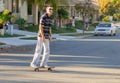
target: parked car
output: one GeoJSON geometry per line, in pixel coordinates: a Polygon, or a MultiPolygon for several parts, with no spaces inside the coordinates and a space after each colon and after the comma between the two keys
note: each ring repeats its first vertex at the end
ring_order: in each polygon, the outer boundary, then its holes
{"type": "Polygon", "coordinates": [[[96,26],[94,33],[95,36],[100,35],[110,35],[110,36],[114,35],[115,36],[117,31],[117,27],[113,24],[115,23],[107,22],[102,23],[98,24],[98,26],[96,26]]]}

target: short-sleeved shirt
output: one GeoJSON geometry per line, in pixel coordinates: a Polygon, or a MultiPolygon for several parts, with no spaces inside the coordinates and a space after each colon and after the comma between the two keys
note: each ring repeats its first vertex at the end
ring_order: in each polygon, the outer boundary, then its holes
{"type": "Polygon", "coordinates": [[[40,19],[40,24],[43,25],[43,31],[45,39],[49,39],[50,35],[50,29],[52,25],[52,17],[51,16],[49,17],[47,13],[46,13],[42,15],[40,19]]]}

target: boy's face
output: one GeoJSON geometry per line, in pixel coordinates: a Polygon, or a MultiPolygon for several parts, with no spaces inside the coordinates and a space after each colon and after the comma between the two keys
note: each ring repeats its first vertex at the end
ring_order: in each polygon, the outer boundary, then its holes
{"type": "Polygon", "coordinates": [[[52,15],[53,11],[53,7],[47,7],[46,10],[47,14],[52,15]]]}

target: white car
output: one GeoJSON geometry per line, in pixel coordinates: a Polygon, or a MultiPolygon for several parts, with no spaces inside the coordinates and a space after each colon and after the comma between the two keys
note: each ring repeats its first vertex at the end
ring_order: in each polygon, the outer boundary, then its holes
{"type": "Polygon", "coordinates": [[[115,37],[117,30],[116,26],[112,23],[108,22],[105,22],[103,23],[98,24],[98,26],[96,26],[96,28],[94,32],[94,34],[95,36],[100,35],[110,35],[110,36],[114,35],[115,37]]]}

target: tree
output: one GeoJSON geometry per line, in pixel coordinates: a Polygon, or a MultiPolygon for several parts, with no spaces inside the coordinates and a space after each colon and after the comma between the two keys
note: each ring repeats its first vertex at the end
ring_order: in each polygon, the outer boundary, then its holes
{"type": "Polygon", "coordinates": [[[58,9],[60,5],[60,3],[67,4],[67,0],[46,0],[46,3],[51,3],[54,9],[54,16],[53,14],[54,20],[54,25],[55,29],[58,29],[58,9]]]}
{"type": "Polygon", "coordinates": [[[99,0],[98,4],[100,7],[100,14],[104,14],[102,13],[106,11],[104,9],[106,5],[107,4],[112,0],[99,0]]]}
{"type": "Polygon", "coordinates": [[[103,7],[101,9],[102,12],[101,13],[105,16],[113,16],[114,21],[115,20],[118,20],[120,17],[120,0],[111,0],[113,1],[109,2],[103,7]]]}
{"type": "Polygon", "coordinates": [[[60,27],[62,27],[62,22],[64,19],[68,19],[68,11],[67,11],[63,8],[62,7],[58,9],[58,16],[60,27]]]}
{"type": "Polygon", "coordinates": [[[110,2],[106,4],[104,8],[103,6],[102,10],[101,8],[102,14],[107,15],[108,15],[112,16],[115,12],[116,9],[115,8],[113,3],[111,2],[110,2]]]}
{"type": "Polygon", "coordinates": [[[83,26],[83,33],[84,35],[84,30],[86,30],[86,26],[87,27],[89,23],[92,23],[93,17],[94,14],[97,13],[97,12],[92,3],[91,4],[91,0],[88,0],[83,3],[79,3],[75,5],[76,11],[77,9],[78,13],[79,11],[82,16],[83,26]]]}
{"type": "Polygon", "coordinates": [[[84,32],[86,24],[86,19],[87,21],[90,16],[91,10],[91,5],[90,1],[88,2],[89,1],[85,1],[85,3],[79,3],[75,5],[76,11],[77,9],[79,13],[80,12],[82,16],[83,24],[83,35],[84,33],[84,32]]]}
{"type": "MultiPolygon", "coordinates": [[[[38,20],[38,10],[40,9],[41,12],[45,6],[45,4],[52,4],[52,5],[54,8],[54,14],[55,22],[58,22],[57,21],[56,17],[57,19],[57,13],[58,7],[60,3],[61,2],[65,2],[65,0],[27,0],[29,4],[30,3],[33,4],[33,10],[32,8],[33,14],[33,21],[35,25],[39,23],[37,22],[38,20]]],[[[54,23],[56,24],[58,23],[54,23]]],[[[58,25],[56,25],[56,26],[57,26],[58,25]]]]}
{"type": "Polygon", "coordinates": [[[93,18],[93,16],[92,16],[95,10],[93,6],[92,5],[91,1],[86,1],[83,3],[79,3],[75,5],[75,9],[76,9],[78,13],[79,11],[82,16],[83,22],[85,22],[85,21],[93,18]]]}
{"type": "Polygon", "coordinates": [[[120,13],[120,0],[117,0],[113,2],[114,7],[115,9],[115,13],[120,13]]]}

